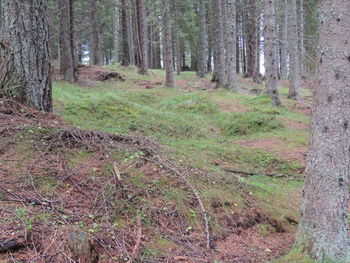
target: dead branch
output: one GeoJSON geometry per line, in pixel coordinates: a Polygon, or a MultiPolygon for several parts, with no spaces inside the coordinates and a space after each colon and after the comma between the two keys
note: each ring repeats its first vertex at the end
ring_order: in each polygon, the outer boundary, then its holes
{"type": "Polygon", "coordinates": [[[132,252],[131,257],[128,262],[128,263],[132,263],[134,259],[138,256],[140,248],[142,236],[142,224],[141,217],[139,214],[137,217],[137,231],[135,245],[132,252]]]}
{"type": "Polygon", "coordinates": [[[8,240],[0,241],[0,253],[5,253],[11,250],[17,250],[21,249],[25,247],[27,243],[27,240],[23,237],[19,237],[17,238],[13,238],[8,240]]]}
{"type": "Polygon", "coordinates": [[[256,172],[251,172],[238,170],[222,168],[222,170],[226,171],[227,172],[235,174],[239,174],[247,176],[260,176],[277,177],[288,177],[288,175],[282,175],[266,173],[264,174],[256,172]]]}

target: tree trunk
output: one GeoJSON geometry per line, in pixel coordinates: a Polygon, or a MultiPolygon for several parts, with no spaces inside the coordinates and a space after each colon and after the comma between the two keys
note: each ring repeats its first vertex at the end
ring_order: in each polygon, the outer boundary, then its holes
{"type": "Polygon", "coordinates": [[[128,51],[129,64],[132,65],[136,65],[135,57],[135,53],[134,28],[133,19],[134,13],[134,9],[132,4],[130,0],[126,0],[125,7],[125,16],[126,22],[125,20],[126,25],[125,40],[128,43],[126,44],[128,51]]]}
{"type": "Polygon", "coordinates": [[[350,107],[350,69],[349,65],[350,57],[350,50],[349,33],[343,30],[350,27],[350,17],[347,13],[350,9],[350,0],[321,0],[320,5],[320,48],[318,58],[317,80],[315,84],[315,102],[311,125],[311,134],[305,185],[303,191],[303,196],[297,241],[297,245],[304,247],[311,256],[323,262],[326,258],[339,262],[350,262],[350,245],[348,223],[349,189],[350,185],[350,157],[349,153],[350,145],[350,129],[349,125],[350,107]]]}
{"type": "Polygon", "coordinates": [[[290,79],[289,87],[289,91],[288,98],[296,99],[299,97],[300,75],[299,52],[298,24],[297,23],[297,5],[296,0],[288,0],[289,4],[288,8],[290,12],[289,15],[289,35],[288,33],[289,39],[289,52],[290,56],[289,57],[290,66],[289,81],[290,79]]]}
{"type": "Polygon", "coordinates": [[[264,32],[264,40],[265,48],[264,46],[265,56],[266,82],[267,90],[268,95],[272,98],[272,104],[275,106],[282,106],[279,98],[278,87],[278,75],[277,60],[276,56],[277,52],[276,43],[276,34],[275,27],[276,29],[275,10],[275,0],[264,0],[265,7],[264,12],[265,29],[264,32]]]}
{"type": "Polygon", "coordinates": [[[227,45],[226,51],[227,49],[227,63],[228,61],[227,68],[228,68],[227,73],[228,80],[227,81],[227,86],[230,90],[235,91],[236,91],[237,87],[236,86],[236,42],[235,44],[236,38],[236,1],[234,0],[227,0],[227,40],[226,47],[227,45]]]}
{"type": "Polygon", "coordinates": [[[281,27],[281,39],[280,43],[281,53],[281,76],[284,80],[288,78],[288,67],[287,63],[288,59],[288,0],[283,0],[283,4],[282,8],[283,14],[283,18],[281,27]]]}
{"type": "Polygon", "coordinates": [[[74,9],[72,0],[59,0],[59,5],[58,5],[60,13],[59,12],[60,20],[60,35],[59,39],[60,45],[60,73],[62,74],[65,81],[74,82],[78,79],[76,75],[77,71],[77,64],[75,50],[75,45],[74,22],[74,9]]]}
{"type": "Polygon", "coordinates": [[[143,75],[148,74],[148,53],[147,36],[146,17],[146,13],[145,4],[144,0],[135,0],[136,8],[136,20],[137,26],[138,42],[139,60],[140,58],[139,65],[139,74],[143,75]]]}
{"type": "Polygon", "coordinates": [[[91,49],[90,64],[95,65],[101,65],[102,56],[101,54],[100,33],[98,17],[97,13],[98,9],[98,1],[100,0],[91,0],[91,49]]]}
{"type": "Polygon", "coordinates": [[[170,18],[170,9],[169,0],[163,0],[164,14],[164,23],[163,21],[164,26],[163,30],[164,34],[164,65],[166,72],[166,79],[165,86],[170,88],[174,87],[173,69],[172,48],[172,40],[171,38],[172,34],[170,18]]]}
{"type": "Polygon", "coordinates": [[[8,97],[13,98],[38,110],[48,112],[52,111],[51,67],[50,61],[48,16],[47,1],[43,0],[33,0],[29,1],[15,0],[2,0],[1,28],[0,63],[0,97],[8,97]]]}
{"type": "Polygon", "coordinates": [[[129,37],[129,32],[131,25],[132,24],[128,23],[130,19],[129,16],[129,7],[127,3],[130,1],[125,0],[121,0],[121,64],[124,66],[129,66],[130,64],[131,57],[130,56],[130,45],[131,45],[129,37]]]}
{"type": "Polygon", "coordinates": [[[221,1],[224,1],[222,0],[212,0],[213,6],[213,17],[214,19],[213,24],[213,28],[215,32],[215,36],[216,58],[216,62],[217,84],[216,88],[223,88],[226,86],[227,82],[227,78],[225,64],[225,56],[224,51],[225,53],[224,44],[224,35],[223,20],[222,13],[223,15],[221,1]]]}
{"type": "Polygon", "coordinates": [[[246,36],[247,52],[247,75],[255,81],[257,81],[258,74],[257,69],[257,17],[256,4],[257,4],[255,0],[249,0],[248,5],[248,9],[247,11],[248,13],[246,17],[246,30],[245,34],[247,37],[246,36]]]}
{"type": "Polygon", "coordinates": [[[115,0],[114,22],[114,62],[116,63],[120,62],[120,38],[120,0],[115,0]]]}
{"type": "Polygon", "coordinates": [[[199,5],[199,46],[198,67],[198,71],[197,73],[199,78],[204,78],[207,70],[207,66],[206,62],[207,58],[207,40],[206,13],[206,5],[204,0],[200,0],[199,5]]]}

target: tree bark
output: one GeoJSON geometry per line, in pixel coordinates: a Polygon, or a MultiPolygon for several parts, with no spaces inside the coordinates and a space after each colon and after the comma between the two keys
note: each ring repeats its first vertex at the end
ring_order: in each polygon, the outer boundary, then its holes
{"type": "Polygon", "coordinates": [[[282,10],[283,12],[282,16],[281,33],[280,50],[281,48],[281,66],[280,64],[281,70],[281,76],[284,80],[288,78],[288,62],[287,64],[288,58],[288,0],[283,0],[282,10]]]}
{"type": "Polygon", "coordinates": [[[163,30],[164,38],[163,36],[164,42],[164,65],[166,72],[166,79],[165,86],[170,88],[174,87],[173,66],[172,41],[171,37],[172,38],[170,18],[170,7],[169,0],[163,0],[164,13],[163,22],[164,26],[163,30]]]}
{"type": "Polygon", "coordinates": [[[91,18],[91,49],[90,64],[95,65],[101,65],[102,57],[101,53],[100,32],[98,17],[97,13],[98,9],[98,1],[100,0],[91,0],[91,14],[90,12],[91,18]]]}
{"type": "Polygon", "coordinates": [[[311,256],[323,262],[327,257],[338,262],[350,262],[350,245],[348,223],[349,190],[350,182],[350,157],[349,153],[350,145],[350,129],[349,124],[350,106],[350,50],[349,31],[343,31],[350,27],[350,1],[344,0],[321,0],[320,5],[320,37],[317,72],[316,71],[317,80],[314,85],[315,91],[315,100],[311,125],[311,133],[305,185],[303,191],[303,199],[301,209],[301,216],[297,239],[297,245],[306,248],[311,256]]]}
{"type": "Polygon", "coordinates": [[[204,0],[200,0],[199,3],[199,47],[198,66],[198,70],[197,74],[199,78],[204,78],[207,71],[207,36],[206,15],[206,5],[204,0]]]}
{"type": "Polygon", "coordinates": [[[264,0],[265,7],[264,14],[265,25],[264,36],[264,43],[265,59],[266,79],[267,93],[271,97],[273,106],[282,106],[279,98],[278,87],[278,75],[277,60],[276,56],[277,52],[276,43],[276,34],[275,27],[276,29],[275,8],[275,0],[264,0]]]}
{"type": "Polygon", "coordinates": [[[115,0],[114,22],[114,62],[116,63],[120,62],[120,42],[121,44],[120,37],[120,0],[115,0]]]}
{"type": "Polygon", "coordinates": [[[148,53],[147,36],[146,17],[146,13],[145,4],[144,0],[135,0],[136,8],[136,21],[137,25],[138,41],[139,60],[139,74],[143,75],[148,74],[148,53]]]}
{"type": "Polygon", "coordinates": [[[52,111],[51,67],[50,60],[48,13],[47,1],[43,0],[33,0],[29,1],[15,0],[2,0],[1,5],[2,9],[1,22],[0,61],[0,97],[6,97],[13,98],[38,110],[48,112],[52,111]]]}
{"type": "Polygon", "coordinates": [[[77,60],[75,48],[74,18],[74,8],[72,0],[59,0],[60,22],[60,68],[60,73],[62,74],[65,81],[74,82],[77,80],[77,60]]]}
{"type": "Polygon", "coordinates": [[[288,41],[289,53],[290,54],[289,59],[290,72],[289,73],[289,91],[288,98],[296,99],[299,97],[300,77],[299,51],[299,44],[298,46],[299,40],[298,35],[297,12],[297,5],[296,0],[288,0],[289,4],[288,6],[289,12],[289,31],[288,35],[289,37],[288,41]]]}
{"type": "Polygon", "coordinates": [[[217,79],[217,83],[216,88],[223,88],[226,86],[227,82],[227,78],[225,64],[226,66],[225,60],[225,56],[224,51],[225,53],[224,42],[224,35],[223,20],[222,3],[220,3],[224,0],[212,0],[213,8],[213,19],[214,17],[213,25],[213,29],[215,32],[215,37],[216,60],[215,58],[216,66],[216,70],[215,68],[217,79]]]}
{"type": "Polygon", "coordinates": [[[246,17],[246,31],[245,33],[247,37],[246,36],[247,52],[247,71],[248,77],[252,78],[253,80],[257,82],[258,81],[257,62],[257,39],[257,15],[256,4],[257,6],[256,0],[249,0],[248,3],[248,11],[247,9],[248,14],[246,17]]]}
{"type": "Polygon", "coordinates": [[[132,65],[136,65],[135,56],[135,43],[134,38],[135,40],[134,28],[133,24],[134,10],[133,6],[130,0],[126,0],[126,3],[124,4],[125,8],[125,19],[126,19],[125,23],[126,29],[125,36],[126,46],[128,54],[129,62],[128,64],[132,65]]]}
{"type": "Polygon", "coordinates": [[[237,91],[236,76],[236,22],[236,1],[234,0],[227,0],[227,40],[226,48],[227,52],[227,76],[228,78],[227,83],[227,87],[232,91],[237,91]]]}

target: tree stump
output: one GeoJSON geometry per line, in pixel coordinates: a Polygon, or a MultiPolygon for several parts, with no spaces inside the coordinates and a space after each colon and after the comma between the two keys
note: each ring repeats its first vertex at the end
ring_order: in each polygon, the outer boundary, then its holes
{"type": "Polygon", "coordinates": [[[67,244],[72,257],[72,258],[78,262],[83,263],[96,263],[100,260],[98,254],[95,249],[94,249],[92,240],[89,238],[88,234],[82,231],[73,231],[68,234],[67,239],[67,244]]]}

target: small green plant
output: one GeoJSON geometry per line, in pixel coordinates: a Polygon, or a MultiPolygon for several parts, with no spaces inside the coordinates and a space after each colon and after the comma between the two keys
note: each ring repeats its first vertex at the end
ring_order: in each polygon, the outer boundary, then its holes
{"type": "Polygon", "coordinates": [[[20,208],[16,208],[15,212],[17,217],[18,217],[21,222],[24,223],[26,231],[30,231],[33,227],[33,221],[31,217],[28,214],[27,210],[23,207],[18,207],[20,208]]]}

